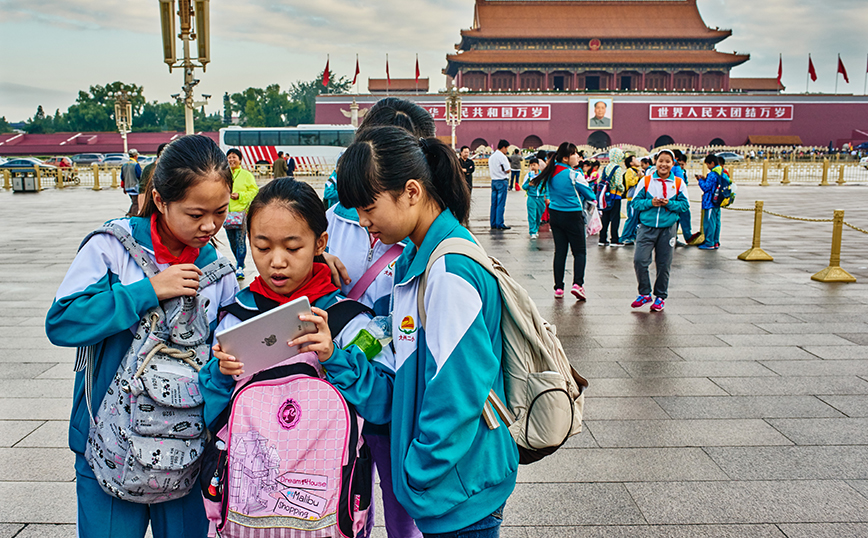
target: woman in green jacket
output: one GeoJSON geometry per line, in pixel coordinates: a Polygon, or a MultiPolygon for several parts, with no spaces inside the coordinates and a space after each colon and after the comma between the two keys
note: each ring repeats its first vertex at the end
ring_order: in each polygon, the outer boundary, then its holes
{"type": "MultiPolygon", "coordinates": [[[[242,153],[237,149],[233,148],[227,151],[227,159],[232,172],[233,182],[228,211],[233,212],[242,212],[246,213],[249,206],[259,190],[258,186],[253,176],[249,171],[242,168],[242,153]]],[[[244,269],[247,252],[245,231],[243,227],[234,229],[227,228],[226,231],[231,248],[237,263],[236,275],[239,280],[244,278],[244,269]]]]}

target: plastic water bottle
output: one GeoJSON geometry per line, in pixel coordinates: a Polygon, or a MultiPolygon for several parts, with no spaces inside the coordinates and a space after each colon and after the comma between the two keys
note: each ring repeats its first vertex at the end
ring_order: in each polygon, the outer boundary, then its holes
{"type": "Polygon", "coordinates": [[[368,360],[372,360],[381,350],[391,342],[392,338],[392,318],[390,314],[389,316],[378,316],[371,319],[366,328],[361,330],[345,348],[346,349],[354,345],[363,351],[368,360]]]}

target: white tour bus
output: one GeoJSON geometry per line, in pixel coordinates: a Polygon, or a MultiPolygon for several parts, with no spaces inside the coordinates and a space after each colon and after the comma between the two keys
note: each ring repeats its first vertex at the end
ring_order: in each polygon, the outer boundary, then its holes
{"type": "Polygon", "coordinates": [[[320,174],[331,171],[335,166],[337,159],[352,142],[355,135],[355,128],[350,125],[300,125],[296,127],[250,128],[233,126],[219,129],[219,146],[225,152],[232,148],[238,148],[243,156],[243,166],[248,169],[252,169],[258,164],[271,164],[276,160],[278,151],[283,151],[296,160],[296,174],[320,174]]]}

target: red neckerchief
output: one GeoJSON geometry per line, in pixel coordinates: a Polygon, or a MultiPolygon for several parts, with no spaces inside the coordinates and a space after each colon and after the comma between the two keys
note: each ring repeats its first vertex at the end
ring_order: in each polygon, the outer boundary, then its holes
{"type": "MultiPolygon", "coordinates": [[[[198,256],[200,250],[186,245],[179,256],[174,256],[164,244],[157,230],[157,212],[151,216],[150,223],[150,230],[156,261],[161,264],[167,263],[173,265],[187,263],[194,263],[198,256]]],[[[167,234],[172,232],[166,227],[167,234]]]]}
{"type": "Polygon", "coordinates": [[[659,175],[655,178],[661,182],[663,194],[663,199],[667,199],[668,198],[667,193],[666,181],[671,178],[672,174],[670,170],[670,176],[665,179],[660,178],[659,175]]]}
{"type": "Polygon", "coordinates": [[[570,167],[562,163],[557,163],[554,171],[553,175],[557,175],[565,169],[570,169],[570,167]]]}
{"type": "Polygon", "coordinates": [[[314,263],[310,278],[288,296],[274,292],[260,276],[256,277],[249,287],[251,291],[282,304],[287,303],[295,299],[303,296],[307,296],[311,303],[328,294],[338,290],[331,280],[331,271],[327,265],[323,263],[314,263]]]}

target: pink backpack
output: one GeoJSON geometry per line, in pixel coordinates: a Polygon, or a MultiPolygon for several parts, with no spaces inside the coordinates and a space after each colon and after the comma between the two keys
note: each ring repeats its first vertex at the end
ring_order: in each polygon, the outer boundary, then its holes
{"type": "Polygon", "coordinates": [[[221,537],[284,538],[354,537],[365,525],[372,494],[372,461],[369,448],[363,443],[361,433],[363,421],[336,388],[318,375],[316,353],[308,352],[292,358],[292,364],[284,363],[239,382],[226,410],[217,422],[217,433],[205,451],[200,479],[213,537],[215,529],[221,537]]]}

